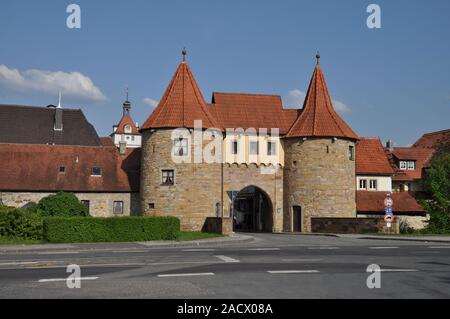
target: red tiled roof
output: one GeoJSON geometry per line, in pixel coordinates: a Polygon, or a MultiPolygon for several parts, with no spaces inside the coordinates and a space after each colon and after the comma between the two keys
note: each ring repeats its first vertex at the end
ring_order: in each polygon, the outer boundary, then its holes
{"type": "MultiPolygon", "coordinates": [[[[387,193],[385,192],[357,191],[356,200],[357,212],[362,213],[380,213],[384,214],[385,209],[384,206],[384,200],[387,193]]],[[[390,194],[394,202],[393,207],[393,214],[403,214],[407,213],[416,214],[424,214],[424,209],[421,207],[413,196],[407,192],[395,192],[390,194]]]]}
{"type": "Polygon", "coordinates": [[[109,147],[115,147],[113,140],[112,141],[111,137],[107,136],[105,137],[100,137],[100,139],[102,146],[109,147]]]}
{"type": "Polygon", "coordinates": [[[125,114],[121,119],[118,125],[117,126],[117,130],[113,133],[120,134],[133,134],[138,135],[140,134],[138,130],[138,129],[130,116],[131,115],[125,114]],[[126,125],[130,125],[131,129],[131,133],[126,133],[125,131],[125,127],[126,125]]]}
{"type": "Polygon", "coordinates": [[[416,164],[415,170],[400,170],[399,166],[396,173],[393,177],[393,181],[410,181],[423,178],[424,168],[428,167],[434,153],[434,149],[417,147],[395,147],[392,153],[397,163],[401,160],[415,160],[416,164]]]}
{"type": "Polygon", "coordinates": [[[302,112],[290,129],[286,137],[340,137],[354,139],[359,139],[355,133],[334,110],[332,103],[320,65],[318,63],[313,73],[305,100],[302,112]]]}
{"type": "Polygon", "coordinates": [[[212,104],[210,104],[209,109],[219,124],[223,128],[240,128],[244,129],[253,128],[257,130],[261,128],[267,128],[269,134],[271,128],[278,128],[281,135],[286,134],[299,114],[300,110],[290,109],[283,109],[280,96],[272,95],[253,94],[223,93],[213,92],[212,104]]]}
{"type": "Polygon", "coordinates": [[[450,145],[450,129],[446,129],[448,130],[445,130],[434,132],[424,134],[422,137],[417,140],[413,146],[416,147],[428,148],[439,149],[442,147],[450,145]]]}
{"type": "Polygon", "coordinates": [[[382,144],[379,138],[361,138],[356,145],[356,173],[362,175],[362,174],[377,175],[393,175],[394,171],[388,159],[382,144]]]}
{"type": "Polygon", "coordinates": [[[211,114],[210,114],[205,101],[190,69],[187,63],[183,62],[178,67],[165,93],[156,108],[142,126],[141,130],[156,128],[177,128],[181,127],[190,128],[194,128],[194,120],[202,120],[202,124],[204,128],[220,128],[211,114]]]}
{"type": "Polygon", "coordinates": [[[139,191],[140,149],[129,150],[125,156],[120,156],[117,147],[62,146],[57,145],[7,144],[0,144],[0,190],[5,191],[62,191],[85,192],[126,192],[139,191]],[[102,176],[91,176],[92,167],[100,167],[102,171],[102,176]],[[65,166],[65,173],[59,173],[59,166],[65,166]]]}

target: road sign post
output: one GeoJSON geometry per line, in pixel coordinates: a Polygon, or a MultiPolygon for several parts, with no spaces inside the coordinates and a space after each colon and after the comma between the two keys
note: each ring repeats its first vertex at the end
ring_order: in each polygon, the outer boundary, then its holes
{"type": "Polygon", "coordinates": [[[394,217],[392,209],[393,203],[394,203],[392,198],[391,198],[390,194],[387,194],[385,200],[384,198],[385,214],[384,219],[386,223],[386,226],[388,230],[388,233],[390,233],[392,228],[392,223],[394,219],[394,217]]]}

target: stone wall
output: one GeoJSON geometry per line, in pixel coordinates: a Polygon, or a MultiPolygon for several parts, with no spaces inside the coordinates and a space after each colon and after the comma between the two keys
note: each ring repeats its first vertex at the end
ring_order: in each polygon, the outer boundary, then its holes
{"type": "Polygon", "coordinates": [[[272,206],[272,228],[274,232],[278,232],[282,231],[283,215],[283,170],[279,165],[276,169],[272,166],[248,164],[224,164],[224,216],[230,216],[231,212],[231,199],[228,192],[234,191],[238,192],[248,186],[255,186],[263,191],[268,197],[272,206]]]}
{"type": "Polygon", "coordinates": [[[205,232],[212,233],[216,233],[224,235],[231,235],[233,231],[233,219],[229,217],[223,217],[225,218],[217,217],[207,217],[204,224],[202,231],[205,232]]]}
{"type": "MultiPolygon", "coordinates": [[[[199,231],[203,228],[206,218],[218,216],[221,200],[221,163],[175,163],[172,159],[173,143],[171,135],[173,130],[168,130],[143,131],[143,141],[141,165],[141,210],[144,215],[151,215],[174,216],[180,218],[182,230],[192,230],[199,231]],[[170,186],[162,185],[162,169],[173,169],[175,174],[174,185],[170,186]]],[[[193,160],[194,156],[194,147],[190,151],[193,160]]]]}
{"type": "Polygon", "coordinates": [[[352,234],[375,233],[389,233],[398,234],[399,230],[400,220],[396,217],[392,223],[390,228],[386,228],[386,223],[383,218],[311,218],[311,231],[314,233],[343,233],[352,234]]]}
{"type": "Polygon", "coordinates": [[[284,220],[283,225],[284,231],[293,231],[293,206],[300,206],[302,211],[302,231],[311,232],[311,217],[356,217],[356,194],[355,187],[356,183],[355,166],[355,161],[349,159],[349,146],[355,146],[355,142],[343,139],[321,138],[309,138],[305,140],[301,138],[284,139],[285,158],[284,169],[284,220]]]}
{"type": "MultiPolygon", "coordinates": [[[[113,201],[124,201],[124,212],[121,216],[137,215],[138,213],[139,206],[132,205],[132,196],[137,197],[136,193],[75,193],[79,200],[89,200],[90,215],[97,217],[107,217],[116,216],[113,212],[113,201]]],[[[22,208],[32,204],[38,203],[44,197],[55,194],[56,193],[44,192],[0,192],[1,200],[4,205],[22,208]]]]}

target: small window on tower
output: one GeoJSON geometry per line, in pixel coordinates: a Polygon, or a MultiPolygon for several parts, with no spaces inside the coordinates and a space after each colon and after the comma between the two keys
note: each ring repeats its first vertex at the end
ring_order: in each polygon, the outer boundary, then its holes
{"type": "Polygon", "coordinates": [[[65,173],[65,166],[61,165],[60,167],[59,165],[59,173],[65,173]]]}
{"type": "Polygon", "coordinates": [[[125,125],[124,129],[125,133],[131,133],[132,131],[132,129],[130,125],[128,124],[126,125],[125,125]]]}
{"type": "Polygon", "coordinates": [[[276,143],[271,141],[270,140],[267,144],[267,155],[276,155],[277,151],[276,153],[276,143]]]}
{"type": "Polygon", "coordinates": [[[174,185],[174,170],[162,170],[162,185],[174,185]]]}
{"type": "Polygon", "coordinates": [[[231,141],[231,154],[234,155],[238,154],[238,141],[231,141]]]}
{"type": "Polygon", "coordinates": [[[352,146],[349,146],[349,152],[348,157],[349,155],[349,160],[352,160],[352,162],[355,158],[354,146],[350,145],[352,146]]]}
{"type": "Polygon", "coordinates": [[[188,139],[186,138],[178,138],[174,140],[174,155],[177,156],[187,156],[188,154],[188,139]]]}

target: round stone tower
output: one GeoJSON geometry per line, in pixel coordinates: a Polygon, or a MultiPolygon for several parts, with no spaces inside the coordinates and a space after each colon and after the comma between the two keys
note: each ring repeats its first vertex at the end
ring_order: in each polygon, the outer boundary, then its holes
{"type": "Polygon", "coordinates": [[[195,130],[194,121],[201,121],[203,129],[219,127],[209,112],[205,101],[190,69],[185,60],[185,51],[183,51],[183,61],[179,66],[159,104],[141,128],[142,136],[141,178],[140,192],[141,211],[145,215],[174,216],[180,218],[182,230],[202,230],[207,217],[216,217],[220,211],[222,198],[221,183],[221,163],[205,163],[201,157],[202,146],[196,148],[194,144],[203,141],[202,130],[195,130]]]}
{"type": "Polygon", "coordinates": [[[352,130],[340,117],[334,109],[319,62],[319,55],[317,55],[317,64],[310,83],[302,111],[283,140],[285,153],[284,184],[284,231],[311,232],[311,217],[356,217],[356,199],[355,144],[358,138],[352,130]]]}

